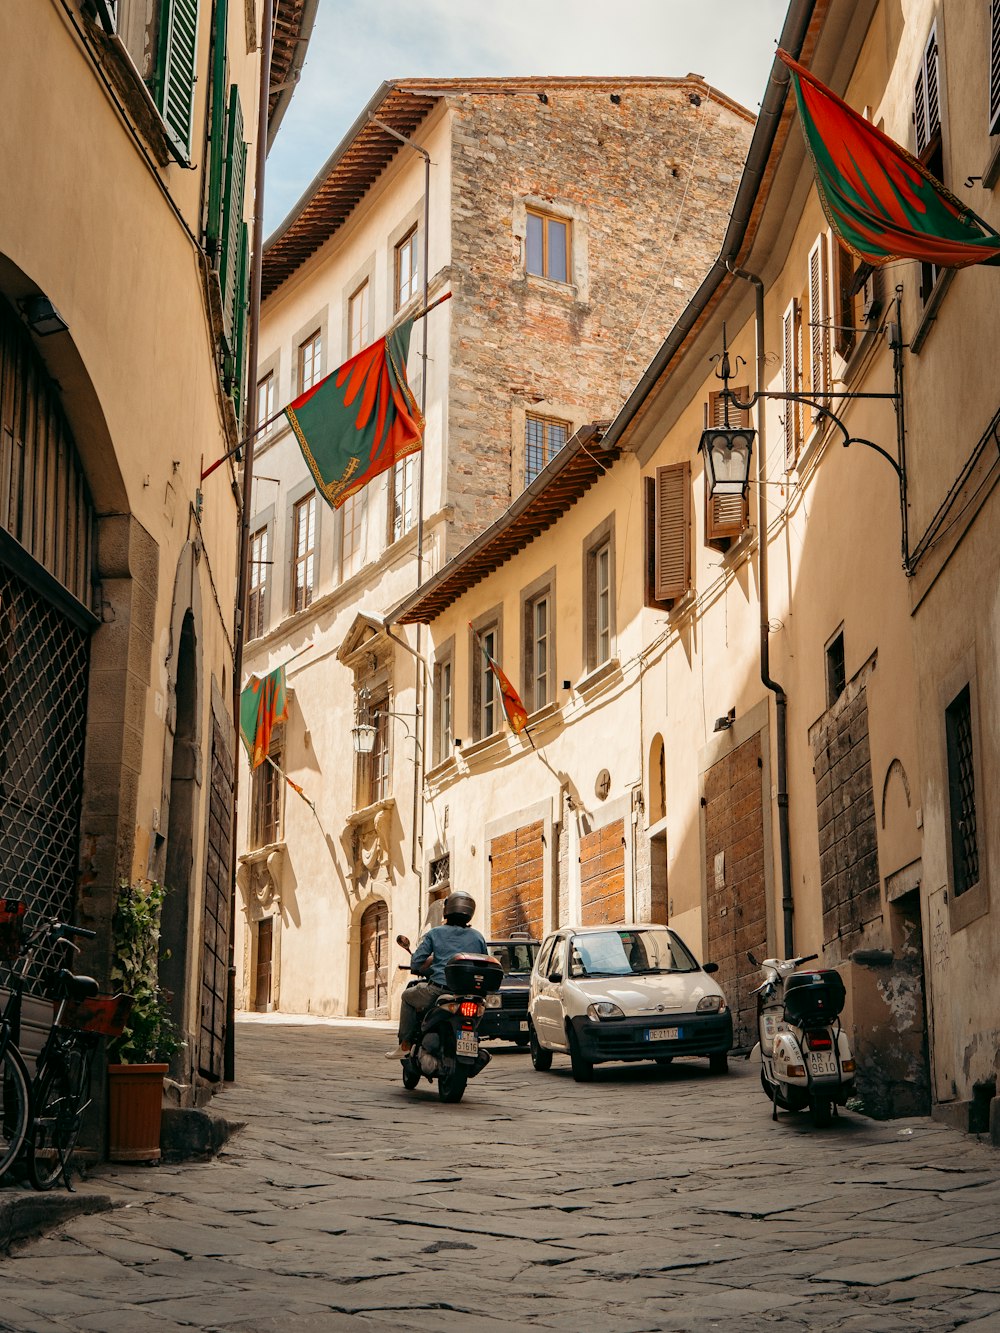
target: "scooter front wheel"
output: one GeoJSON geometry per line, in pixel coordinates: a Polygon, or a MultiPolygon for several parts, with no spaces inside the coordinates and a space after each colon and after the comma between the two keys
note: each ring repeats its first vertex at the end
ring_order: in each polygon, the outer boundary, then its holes
{"type": "Polygon", "coordinates": [[[402,1079],[404,1087],[409,1090],[416,1088],[420,1080],[421,1073],[418,1067],[412,1061],[407,1060],[402,1062],[402,1079]]]}

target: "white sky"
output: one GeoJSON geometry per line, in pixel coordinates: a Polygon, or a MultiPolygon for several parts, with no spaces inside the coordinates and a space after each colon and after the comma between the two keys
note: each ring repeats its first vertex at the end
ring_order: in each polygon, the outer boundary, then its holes
{"type": "Polygon", "coordinates": [[[683,76],[693,71],[756,113],[759,107],[788,0],[486,0],[321,0],[303,72],[268,159],[265,196],[265,235],[269,235],[289,212],[382,82],[407,77],[576,75],[581,76],[683,76]]]}

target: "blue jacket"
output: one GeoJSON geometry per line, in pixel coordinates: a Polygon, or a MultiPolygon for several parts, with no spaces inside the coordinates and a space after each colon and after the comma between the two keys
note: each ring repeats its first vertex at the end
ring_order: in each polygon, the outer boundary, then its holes
{"type": "Polygon", "coordinates": [[[428,930],[412,953],[411,963],[414,968],[419,968],[432,954],[434,960],[427,975],[428,979],[442,986],[446,985],[445,966],[456,953],[488,954],[486,941],[479,931],[470,926],[458,926],[445,924],[428,930]]]}

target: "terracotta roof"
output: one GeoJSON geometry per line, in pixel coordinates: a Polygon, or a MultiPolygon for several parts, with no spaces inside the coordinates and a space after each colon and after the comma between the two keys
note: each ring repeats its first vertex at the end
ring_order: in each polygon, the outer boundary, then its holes
{"type": "Polygon", "coordinates": [[[273,39],[269,86],[267,149],[271,148],[273,141],[299,78],[314,23],[319,0],[275,0],[273,39]]]}
{"type": "Polygon", "coordinates": [[[599,443],[603,427],[596,423],[580,429],[496,522],[475,539],[414,593],[397,605],[388,617],[389,622],[399,624],[428,623],[462,594],[488,576],[553,524],[622,456],[617,446],[607,451],[599,443]]]}
{"type": "MultiPolygon", "coordinates": [[[[613,91],[645,88],[704,94],[752,122],[754,115],[694,74],[679,78],[606,77],[456,78],[394,80],[381,86],[285,220],[265,243],[262,277],[262,298],[266,299],[343,225],[364,195],[403,146],[368,118],[371,113],[400,133],[410,136],[440,98],[451,95],[535,95],[589,88],[613,91]]],[[[280,0],[287,7],[315,5],[315,0],[280,0]]]]}

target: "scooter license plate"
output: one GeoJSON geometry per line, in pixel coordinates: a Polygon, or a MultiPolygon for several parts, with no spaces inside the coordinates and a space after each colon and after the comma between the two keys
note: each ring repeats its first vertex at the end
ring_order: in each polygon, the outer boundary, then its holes
{"type": "Polygon", "coordinates": [[[676,1027],[669,1027],[667,1028],[653,1029],[647,1030],[647,1040],[652,1041],[678,1040],[680,1035],[680,1029],[676,1027]]]}
{"type": "Polygon", "coordinates": [[[838,1075],[838,1066],[836,1056],[831,1053],[808,1052],[809,1071],[814,1077],[833,1076],[838,1075]]]}
{"type": "Polygon", "coordinates": [[[467,1033],[462,1032],[458,1037],[456,1045],[456,1051],[458,1055],[475,1057],[478,1053],[478,1039],[475,1033],[467,1033]]]}

